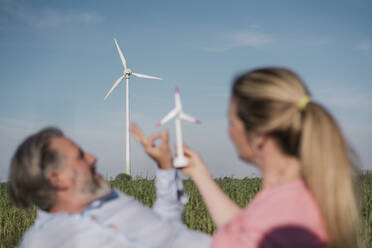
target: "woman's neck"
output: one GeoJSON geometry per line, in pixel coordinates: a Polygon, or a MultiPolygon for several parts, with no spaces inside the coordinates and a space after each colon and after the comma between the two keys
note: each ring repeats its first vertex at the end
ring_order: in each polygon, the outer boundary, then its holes
{"type": "Polygon", "coordinates": [[[275,187],[285,183],[293,181],[301,178],[301,166],[299,160],[295,157],[283,154],[278,148],[275,142],[272,140],[266,144],[263,150],[262,155],[260,159],[260,167],[262,172],[263,182],[263,188],[266,189],[275,187]]]}

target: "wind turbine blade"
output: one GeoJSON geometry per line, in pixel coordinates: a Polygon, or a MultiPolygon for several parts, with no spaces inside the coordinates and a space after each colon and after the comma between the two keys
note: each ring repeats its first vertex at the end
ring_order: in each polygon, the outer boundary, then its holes
{"type": "Polygon", "coordinates": [[[125,77],[124,75],[119,78],[117,80],[112,87],[105,96],[104,99],[105,101],[107,98],[118,85],[123,79],[125,77]]]}
{"type": "Polygon", "coordinates": [[[133,75],[137,77],[151,79],[163,80],[163,79],[158,77],[152,76],[147,75],[138,73],[132,72],[132,76],[133,75]]]}
{"type": "Polygon", "coordinates": [[[164,124],[169,121],[169,120],[173,118],[179,113],[180,109],[176,108],[172,109],[159,123],[158,122],[156,126],[158,127],[164,124]]]}
{"type": "Polygon", "coordinates": [[[184,120],[186,120],[192,122],[196,124],[201,124],[201,122],[193,117],[184,113],[185,112],[181,112],[180,114],[180,118],[184,120]]]}
{"type": "Polygon", "coordinates": [[[181,108],[182,110],[182,105],[179,91],[178,87],[176,87],[175,90],[175,103],[176,107],[181,108]]]}
{"type": "Polygon", "coordinates": [[[118,44],[116,39],[114,39],[115,43],[116,46],[120,56],[122,63],[124,67],[124,70],[128,69],[127,68],[127,66],[125,58],[118,44]]]}

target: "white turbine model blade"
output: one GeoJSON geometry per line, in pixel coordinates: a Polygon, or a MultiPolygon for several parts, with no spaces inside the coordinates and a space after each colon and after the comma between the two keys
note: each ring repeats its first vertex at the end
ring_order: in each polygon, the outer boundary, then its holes
{"type": "Polygon", "coordinates": [[[114,39],[115,43],[116,46],[119,53],[119,55],[121,59],[122,63],[124,67],[124,70],[127,70],[127,67],[125,58],[118,44],[116,39],[114,39]]]}
{"type": "Polygon", "coordinates": [[[133,75],[137,77],[151,79],[163,80],[163,79],[158,77],[152,76],[147,75],[138,73],[132,72],[132,76],[133,75]]]}
{"type": "Polygon", "coordinates": [[[180,111],[180,109],[179,108],[175,108],[173,109],[158,123],[155,125],[158,127],[164,124],[176,116],[180,111]]]}
{"type": "Polygon", "coordinates": [[[124,75],[119,78],[117,80],[112,87],[108,92],[104,98],[105,101],[107,98],[118,85],[123,79],[125,77],[124,75]]]}
{"type": "Polygon", "coordinates": [[[184,113],[185,112],[181,112],[180,114],[180,118],[184,120],[186,120],[192,122],[196,124],[201,124],[201,122],[193,117],[184,113]]]}
{"type": "Polygon", "coordinates": [[[175,89],[175,103],[176,107],[180,108],[181,109],[182,109],[182,105],[179,91],[178,87],[176,88],[175,89]]]}

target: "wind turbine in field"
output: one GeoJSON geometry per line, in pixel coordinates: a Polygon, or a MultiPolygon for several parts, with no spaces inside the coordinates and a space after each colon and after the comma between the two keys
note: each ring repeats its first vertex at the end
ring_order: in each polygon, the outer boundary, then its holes
{"type": "Polygon", "coordinates": [[[131,71],[127,66],[125,58],[120,48],[116,39],[114,39],[115,44],[122,62],[123,66],[123,75],[119,77],[113,85],[112,87],[107,93],[104,98],[104,100],[106,100],[112,92],[119,84],[125,77],[126,81],[126,172],[129,176],[131,174],[130,159],[129,137],[129,80],[131,75],[141,78],[153,79],[162,80],[162,78],[147,75],[134,72],[131,71]]]}
{"type": "Polygon", "coordinates": [[[174,165],[176,168],[185,167],[188,163],[188,159],[184,156],[183,147],[183,143],[181,125],[181,119],[186,120],[192,122],[196,124],[201,124],[201,122],[193,117],[186,114],[182,111],[182,107],[180,95],[179,90],[177,87],[175,90],[175,108],[170,111],[160,122],[155,125],[159,127],[167,122],[173,118],[177,118],[175,119],[176,135],[176,139],[177,155],[174,161],[174,165]]]}

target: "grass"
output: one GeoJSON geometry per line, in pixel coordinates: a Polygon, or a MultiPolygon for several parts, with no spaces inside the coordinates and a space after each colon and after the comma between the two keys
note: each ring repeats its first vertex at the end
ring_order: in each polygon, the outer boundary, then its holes
{"type": "MultiPolygon", "coordinates": [[[[4,248],[15,247],[19,242],[23,234],[34,221],[36,213],[36,208],[33,208],[29,211],[21,210],[12,206],[7,195],[7,183],[0,183],[0,248],[4,248]]],[[[189,228],[205,232],[211,234],[215,231],[215,226],[212,221],[197,189],[191,180],[184,180],[185,192],[190,196],[189,202],[186,206],[183,221],[189,228]]],[[[241,207],[245,207],[261,188],[261,180],[257,178],[234,179],[230,178],[215,179],[219,186],[241,207]]],[[[119,180],[111,181],[112,186],[134,197],[147,206],[152,206],[155,200],[155,189],[153,180],[143,179],[129,180],[131,181],[119,180]]],[[[368,247],[372,247],[372,173],[365,173],[359,180],[361,194],[362,214],[365,234],[364,239],[368,245],[368,247]]]]}

